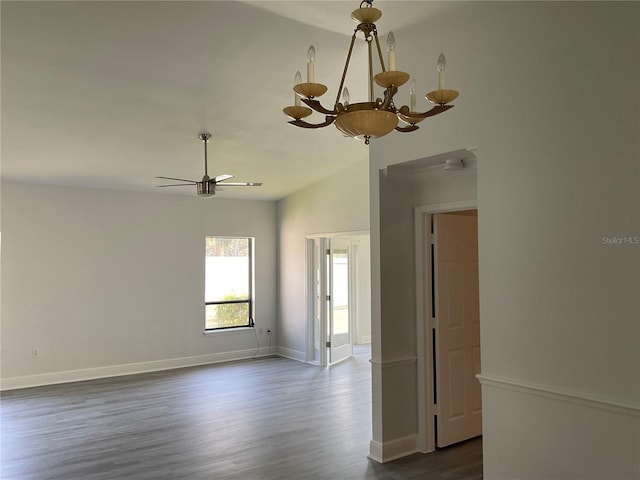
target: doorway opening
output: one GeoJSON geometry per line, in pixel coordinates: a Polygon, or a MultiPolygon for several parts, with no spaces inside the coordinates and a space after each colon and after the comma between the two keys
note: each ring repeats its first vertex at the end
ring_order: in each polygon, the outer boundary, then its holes
{"type": "Polygon", "coordinates": [[[370,344],[371,338],[370,313],[370,266],[369,233],[354,233],[307,236],[307,301],[308,309],[306,358],[308,362],[322,366],[332,365],[351,357],[354,352],[354,346],[370,344]]]}

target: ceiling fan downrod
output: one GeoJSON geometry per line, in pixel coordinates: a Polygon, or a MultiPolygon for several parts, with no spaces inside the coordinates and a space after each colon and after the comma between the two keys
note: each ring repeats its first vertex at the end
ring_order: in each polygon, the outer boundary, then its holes
{"type": "Polygon", "coordinates": [[[204,177],[208,180],[209,179],[208,174],[207,148],[207,144],[211,138],[211,134],[209,133],[199,133],[198,138],[204,143],[204,147],[205,169],[205,175],[202,180],[205,181],[204,177]]]}

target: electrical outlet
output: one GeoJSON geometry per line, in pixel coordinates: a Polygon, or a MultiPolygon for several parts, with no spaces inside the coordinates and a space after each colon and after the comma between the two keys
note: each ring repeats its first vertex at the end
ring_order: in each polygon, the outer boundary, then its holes
{"type": "Polygon", "coordinates": [[[37,349],[33,349],[32,352],[32,358],[38,358],[39,354],[38,350],[37,349]]]}

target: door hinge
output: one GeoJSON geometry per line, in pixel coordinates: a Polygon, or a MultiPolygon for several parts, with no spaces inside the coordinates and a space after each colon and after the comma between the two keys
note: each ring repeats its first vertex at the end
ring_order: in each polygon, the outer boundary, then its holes
{"type": "Polygon", "coordinates": [[[429,324],[430,328],[431,328],[435,329],[437,326],[437,322],[436,318],[430,318],[429,320],[429,324]]]}
{"type": "Polygon", "coordinates": [[[326,255],[330,255],[331,251],[330,253],[330,249],[326,249],[326,255]]]}
{"type": "Polygon", "coordinates": [[[328,294],[326,296],[326,301],[331,301],[331,296],[332,295],[328,294]]]}
{"type": "Polygon", "coordinates": [[[439,415],[439,408],[437,404],[434,404],[433,407],[433,414],[435,415],[439,415]]]}
{"type": "Polygon", "coordinates": [[[331,342],[329,341],[326,342],[326,347],[329,348],[331,347],[331,342]]]}

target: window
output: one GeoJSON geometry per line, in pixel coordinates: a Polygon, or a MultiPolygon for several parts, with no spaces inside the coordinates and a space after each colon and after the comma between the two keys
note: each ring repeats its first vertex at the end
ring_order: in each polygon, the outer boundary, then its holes
{"type": "Polygon", "coordinates": [[[206,236],[205,275],[205,330],[211,330],[253,326],[253,238],[238,238],[206,236]]]}

